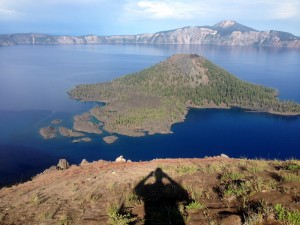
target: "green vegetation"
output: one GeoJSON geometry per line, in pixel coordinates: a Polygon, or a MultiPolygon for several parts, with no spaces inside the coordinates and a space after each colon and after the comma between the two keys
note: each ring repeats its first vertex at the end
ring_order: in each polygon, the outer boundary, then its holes
{"type": "Polygon", "coordinates": [[[247,178],[249,179],[245,181],[243,180],[232,180],[228,182],[224,183],[223,195],[224,197],[228,197],[232,196],[239,197],[248,198],[254,194],[263,190],[271,190],[275,188],[276,184],[273,180],[267,179],[264,180],[260,178],[247,178]]]}
{"type": "Polygon", "coordinates": [[[89,196],[89,200],[95,202],[97,202],[102,196],[102,194],[98,193],[91,193],[89,196]]]}
{"type": "Polygon", "coordinates": [[[291,181],[300,182],[300,176],[296,174],[284,172],[282,172],[278,175],[282,178],[283,181],[291,181]]]}
{"type": "Polygon", "coordinates": [[[275,213],[279,221],[286,222],[289,224],[293,225],[297,225],[300,224],[300,212],[296,211],[289,210],[285,208],[280,204],[276,204],[274,207],[275,213]]]}
{"type": "Polygon", "coordinates": [[[0,212],[0,222],[4,219],[5,215],[4,213],[0,212]]]}
{"type": "Polygon", "coordinates": [[[44,220],[48,220],[53,219],[53,217],[57,211],[57,209],[52,209],[52,210],[44,212],[40,215],[41,219],[44,220]]]}
{"type": "Polygon", "coordinates": [[[289,164],[286,166],[286,170],[300,170],[300,165],[296,164],[289,164]]]}
{"type": "Polygon", "coordinates": [[[234,183],[231,183],[227,185],[223,193],[224,197],[229,197],[233,196],[240,197],[248,195],[249,190],[248,187],[247,183],[242,183],[238,184],[234,183]]]}
{"type": "Polygon", "coordinates": [[[42,199],[40,198],[38,194],[34,194],[31,198],[30,201],[33,205],[37,205],[37,206],[42,203],[42,199]]]}
{"type": "Polygon", "coordinates": [[[129,206],[137,206],[142,204],[142,201],[139,196],[137,196],[135,192],[130,192],[126,197],[125,204],[129,206]]]}
{"type": "Polygon", "coordinates": [[[108,219],[108,221],[110,225],[126,225],[131,224],[137,220],[137,219],[133,214],[132,216],[131,212],[126,209],[122,207],[120,208],[116,205],[111,205],[108,210],[109,221],[108,219]]]}
{"type": "Polygon", "coordinates": [[[188,192],[191,198],[195,200],[205,197],[206,197],[206,192],[204,192],[203,188],[194,186],[195,185],[185,185],[184,187],[188,192]]]}
{"type": "Polygon", "coordinates": [[[221,175],[221,181],[225,181],[225,182],[237,180],[243,179],[245,176],[244,174],[238,173],[225,173],[221,175]]]}
{"type": "Polygon", "coordinates": [[[207,173],[211,174],[216,173],[221,173],[225,171],[227,171],[231,169],[230,165],[228,165],[221,163],[214,163],[214,162],[204,167],[200,167],[199,170],[204,173],[207,173]]]}
{"type": "Polygon", "coordinates": [[[199,212],[197,211],[202,210],[206,208],[207,207],[203,204],[197,201],[193,201],[187,205],[186,208],[188,211],[193,212],[199,212]]]}
{"type": "Polygon", "coordinates": [[[190,174],[197,172],[198,168],[196,166],[192,165],[189,166],[181,165],[177,167],[176,170],[176,171],[179,175],[190,174]]]}
{"type": "Polygon", "coordinates": [[[254,110],[287,115],[300,113],[300,105],[290,101],[279,101],[277,97],[278,93],[275,89],[265,87],[245,82],[237,78],[231,74],[205,59],[197,55],[180,54],[172,56],[169,59],[137,73],[127,75],[114,80],[112,82],[86,85],[79,85],[68,93],[74,98],[85,101],[90,101],[107,102],[106,106],[92,111],[92,114],[99,120],[103,122],[107,131],[133,135],[138,129],[152,133],[161,133],[169,131],[172,124],[180,121],[185,117],[188,107],[204,107],[224,108],[237,107],[254,110]]]}
{"type": "Polygon", "coordinates": [[[67,225],[71,223],[72,219],[72,217],[68,215],[64,214],[65,215],[62,215],[58,223],[60,225],[67,225]]]}

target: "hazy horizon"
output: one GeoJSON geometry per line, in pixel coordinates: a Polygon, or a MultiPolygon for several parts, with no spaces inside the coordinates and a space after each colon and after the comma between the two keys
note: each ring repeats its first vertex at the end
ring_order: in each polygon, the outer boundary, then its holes
{"type": "Polygon", "coordinates": [[[300,2],[296,0],[279,1],[277,0],[257,0],[249,2],[242,2],[235,0],[226,1],[218,0],[204,0],[200,1],[184,0],[163,0],[159,1],[155,0],[122,0],[118,1],[98,0],[42,0],[38,2],[31,0],[2,0],[0,3],[0,33],[4,34],[13,33],[43,33],[55,35],[74,35],[78,36],[91,34],[100,35],[128,35],[146,33],[153,33],[161,31],[174,29],[187,26],[202,26],[207,25],[211,26],[223,20],[233,20],[239,23],[261,31],[272,30],[285,31],[300,37],[300,31],[299,27],[300,19],[300,2]]]}

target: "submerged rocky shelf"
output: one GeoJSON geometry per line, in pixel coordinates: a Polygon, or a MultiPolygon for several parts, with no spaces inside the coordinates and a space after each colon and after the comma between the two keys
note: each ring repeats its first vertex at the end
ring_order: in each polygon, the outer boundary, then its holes
{"type": "Polygon", "coordinates": [[[41,136],[45,139],[51,139],[56,138],[58,133],[63,137],[72,138],[76,138],[72,140],[73,143],[86,142],[90,142],[92,138],[88,137],[85,137],[86,135],[91,134],[102,134],[102,132],[100,128],[99,128],[101,123],[95,123],[91,121],[91,114],[89,113],[85,113],[81,115],[76,115],[74,118],[74,122],[73,129],[62,126],[58,126],[62,121],[57,119],[50,122],[53,125],[49,125],[45,127],[40,128],[39,132],[41,136]]]}
{"type": "Polygon", "coordinates": [[[49,126],[41,128],[40,128],[39,132],[41,136],[43,136],[44,139],[51,139],[56,137],[57,135],[56,136],[56,131],[54,127],[49,125],[49,126]]]}
{"type": "Polygon", "coordinates": [[[118,137],[113,135],[111,136],[107,136],[102,139],[108,144],[111,144],[115,142],[118,138],[118,137]]]}
{"type": "Polygon", "coordinates": [[[249,110],[284,115],[300,115],[300,105],[291,101],[280,101],[278,98],[278,91],[272,88],[264,87],[260,85],[252,84],[241,80],[204,58],[194,54],[179,54],[173,56],[162,62],[137,73],[127,75],[109,82],[95,84],[81,85],[78,86],[68,92],[71,97],[78,100],[85,101],[105,102],[107,104],[102,107],[97,106],[91,109],[89,113],[99,121],[103,122],[103,129],[111,133],[115,133],[132,136],[142,136],[146,134],[165,133],[171,133],[170,129],[172,124],[180,122],[184,120],[189,108],[227,108],[238,107],[249,110]]]}

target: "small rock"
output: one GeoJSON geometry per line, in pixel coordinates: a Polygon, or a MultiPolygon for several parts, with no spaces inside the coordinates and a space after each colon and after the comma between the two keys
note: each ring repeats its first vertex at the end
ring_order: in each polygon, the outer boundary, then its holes
{"type": "Polygon", "coordinates": [[[57,165],[57,169],[61,170],[65,170],[69,168],[69,164],[66,159],[60,159],[57,165]]]}
{"type": "Polygon", "coordinates": [[[85,138],[81,138],[72,140],[73,143],[86,142],[91,142],[91,138],[87,137],[83,137],[85,138]]]}
{"type": "Polygon", "coordinates": [[[127,162],[132,162],[132,160],[128,159],[127,162]]]}
{"type": "Polygon", "coordinates": [[[63,121],[59,119],[55,119],[51,121],[51,123],[56,125],[62,122],[63,121]]]}
{"type": "Polygon", "coordinates": [[[111,173],[114,175],[118,174],[114,171],[111,173]]]}
{"type": "Polygon", "coordinates": [[[115,161],[118,162],[126,162],[126,160],[122,155],[117,158],[116,159],[115,161]]]}
{"type": "Polygon", "coordinates": [[[223,225],[241,225],[242,223],[240,216],[236,215],[229,215],[229,216],[222,219],[220,224],[223,225]]]}
{"type": "Polygon", "coordinates": [[[87,164],[89,162],[85,159],[83,159],[80,164],[81,165],[87,164]]]}
{"type": "Polygon", "coordinates": [[[107,136],[102,139],[108,144],[111,144],[115,142],[118,138],[118,137],[111,135],[113,136],[107,136]]]}
{"type": "Polygon", "coordinates": [[[39,131],[40,135],[43,136],[44,139],[51,139],[56,137],[56,129],[53,127],[49,125],[49,126],[41,128],[39,131]]]}
{"type": "Polygon", "coordinates": [[[229,158],[229,156],[227,156],[227,155],[222,153],[220,156],[224,158],[229,158]]]}

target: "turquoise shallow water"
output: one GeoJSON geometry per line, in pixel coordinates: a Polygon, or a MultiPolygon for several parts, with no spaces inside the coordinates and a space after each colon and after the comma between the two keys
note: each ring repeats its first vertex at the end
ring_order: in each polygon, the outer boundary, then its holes
{"type": "Polygon", "coordinates": [[[191,157],[200,157],[216,155],[223,153],[233,157],[264,158],[300,158],[300,118],[277,116],[261,113],[246,112],[238,109],[226,110],[202,110],[190,109],[185,122],[172,125],[173,134],[148,136],[137,138],[121,136],[112,146],[104,143],[101,136],[92,135],[92,142],[75,144],[69,139],[59,137],[54,140],[43,140],[38,133],[39,128],[49,124],[52,119],[58,118],[63,119],[63,125],[71,127],[73,115],[89,110],[95,103],[83,103],[71,100],[65,92],[79,83],[91,83],[108,81],[121,75],[137,71],[154,64],[177,52],[186,52],[197,53],[206,57],[244,80],[277,88],[280,92],[280,98],[291,99],[300,102],[300,50],[268,48],[211,47],[171,45],[75,45],[70,46],[18,46],[6,48],[0,48],[0,154],[0,185],[24,180],[52,165],[57,163],[59,158],[65,158],[72,163],[78,163],[84,158],[90,161],[100,159],[113,160],[120,155],[136,161],[156,158],[191,157]]]}

